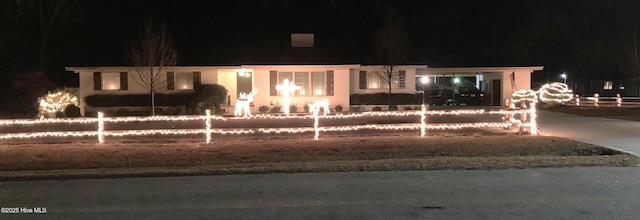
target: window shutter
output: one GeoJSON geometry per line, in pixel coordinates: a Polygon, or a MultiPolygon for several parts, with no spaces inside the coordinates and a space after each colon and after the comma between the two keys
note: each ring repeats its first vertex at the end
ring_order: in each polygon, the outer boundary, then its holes
{"type": "Polygon", "coordinates": [[[326,86],[326,95],[329,96],[333,96],[334,94],[334,71],[332,70],[328,70],[326,74],[326,81],[327,85],[326,86]]]}
{"type": "Polygon", "coordinates": [[[271,70],[270,73],[270,96],[277,96],[277,91],[276,87],[278,83],[277,75],[277,71],[273,70],[271,70]]]}
{"type": "Polygon", "coordinates": [[[200,87],[201,83],[201,72],[194,72],[193,79],[193,85],[194,89],[198,89],[200,87]]]}
{"type": "Polygon", "coordinates": [[[402,89],[406,87],[405,78],[406,80],[406,71],[404,70],[400,70],[398,76],[399,74],[399,87],[402,89]]]}
{"type": "Polygon", "coordinates": [[[367,89],[367,72],[365,71],[360,71],[359,74],[359,89],[367,89]]]}
{"type": "Polygon", "coordinates": [[[126,72],[120,72],[120,90],[128,90],[128,73],[126,72]]]}
{"type": "MultiPolygon", "coordinates": [[[[167,90],[174,90],[175,88],[174,72],[167,72],[167,79],[166,77],[167,85],[167,90]]],[[[194,82],[195,80],[195,73],[194,75],[194,82]]],[[[194,84],[195,86],[195,83],[194,84]]]]}
{"type": "Polygon", "coordinates": [[[94,72],[93,75],[94,89],[95,91],[99,91],[102,90],[102,85],[101,72],[94,72]]]}

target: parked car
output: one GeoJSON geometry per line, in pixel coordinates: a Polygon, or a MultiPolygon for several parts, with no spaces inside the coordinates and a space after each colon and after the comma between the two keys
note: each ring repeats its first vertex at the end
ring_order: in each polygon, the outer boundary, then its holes
{"type": "Polygon", "coordinates": [[[426,99],[426,103],[429,103],[431,105],[483,105],[484,103],[485,94],[481,91],[474,87],[460,87],[456,90],[448,89],[439,89],[427,91],[426,99]]]}
{"type": "Polygon", "coordinates": [[[485,94],[481,91],[478,89],[474,87],[459,87],[457,92],[454,96],[454,103],[457,105],[483,105],[484,103],[485,94]]]}

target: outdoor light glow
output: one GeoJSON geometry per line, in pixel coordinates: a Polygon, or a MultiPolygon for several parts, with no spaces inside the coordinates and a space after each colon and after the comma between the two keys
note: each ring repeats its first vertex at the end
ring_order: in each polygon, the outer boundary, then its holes
{"type": "MultiPolygon", "coordinates": [[[[323,99],[319,100],[316,100],[313,104],[311,103],[308,104],[309,108],[309,112],[312,113],[319,111],[320,108],[323,108],[324,114],[326,115],[330,113],[329,106],[329,99],[323,99]]],[[[315,119],[315,116],[314,117],[315,119]]]]}
{"type": "Polygon", "coordinates": [[[206,129],[206,143],[210,143],[211,141],[211,117],[210,110],[208,109],[205,111],[206,115],[205,123],[206,129]]]}
{"type": "Polygon", "coordinates": [[[460,78],[454,78],[454,83],[456,84],[460,82],[460,78]]]}
{"type": "Polygon", "coordinates": [[[282,92],[283,96],[283,102],[284,108],[283,106],[284,113],[288,115],[289,114],[290,98],[290,94],[292,91],[301,90],[301,87],[296,85],[292,82],[288,82],[290,81],[288,79],[284,79],[283,84],[279,85],[276,86],[276,89],[282,92]]]}
{"type": "Polygon", "coordinates": [[[422,76],[420,80],[422,84],[427,84],[429,82],[429,78],[425,76],[422,76]]]}
{"type": "Polygon", "coordinates": [[[522,89],[524,90],[519,90],[512,93],[512,101],[515,102],[537,102],[538,98],[537,97],[537,92],[532,90],[528,90],[522,89]]]}
{"type": "Polygon", "coordinates": [[[564,73],[563,73],[559,76],[563,79],[566,79],[567,77],[568,76],[564,73]]]}
{"type": "Polygon", "coordinates": [[[78,100],[76,96],[71,93],[64,91],[58,91],[56,92],[50,92],[46,95],[40,98],[39,99],[39,104],[38,111],[41,118],[48,117],[55,117],[55,112],[63,112],[67,106],[72,105],[78,106],[78,100]]]}
{"type": "Polygon", "coordinates": [[[253,95],[257,94],[258,90],[257,88],[253,88],[250,93],[247,94],[243,92],[241,92],[237,101],[236,102],[235,107],[234,116],[240,116],[249,117],[251,116],[250,105],[254,100],[253,95]]]}
{"type": "Polygon", "coordinates": [[[98,132],[97,130],[98,142],[100,143],[104,143],[104,125],[103,116],[103,112],[98,112],[98,132]]]}
{"type": "Polygon", "coordinates": [[[570,101],[573,97],[573,91],[569,89],[567,85],[563,83],[555,82],[553,83],[548,83],[542,86],[538,91],[540,100],[546,103],[556,102],[557,103],[562,103],[570,101]]]}
{"type": "Polygon", "coordinates": [[[358,114],[318,115],[319,107],[328,106],[328,101],[319,100],[319,104],[313,106],[313,115],[295,116],[264,115],[247,117],[237,117],[228,119],[247,120],[255,118],[270,119],[314,119],[314,127],[281,128],[233,129],[211,129],[211,120],[228,120],[219,116],[212,116],[209,110],[205,111],[205,116],[163,116],[141,117],[121,117],[105,118],[103,112],[98,112],[98,118],[53,120],[0,120],[0,125],[25,125],[59,123],[98,123],[98,131],[73,131],[20,133],[0,134],[0,139],[55,137],[68,137],[97,136],[99,143],[105,143],[105,136],[132,136],[155,135],[181,135],[206,134],[206,143],[210,143],[212,139],[212,134],[249,134],[262,133],[266,134],[273,133],[293,133],[314,132],[314,139],[318,140],[320,131],[338,132],[343,131],[352,131],[365,129],[378,130],[397,130],[420,129],[420,136],[424,138],[427,129],[451,129],[493,127],[510,127],[515,125],[529,128],[533,136],[537,131],[535,105],[531,105],[529,109],[495,110],[490,111],[478,110],[434,111],[428,111],[426,106],[422,105],[421,111],[391,112],[365,112],[358,114]],[[426,124],[426,115],[460,115],[462,114],[517,114],[528,115],[530,119],[528,123],[512,118],[508,122],[494,123],[462,123],[440,124],[426,124]],[[205,120],[205,129],[157,129],[135,130],[123,130],[105,131],[105,123],[160,121],[190,121],[193,120],[205,120]],[[420,123],[388,124],[375,124],[344,126],[333,126],[319,127],[319,118],[346,118],[388,116],[417,116],[420,115],[420,123]]]}

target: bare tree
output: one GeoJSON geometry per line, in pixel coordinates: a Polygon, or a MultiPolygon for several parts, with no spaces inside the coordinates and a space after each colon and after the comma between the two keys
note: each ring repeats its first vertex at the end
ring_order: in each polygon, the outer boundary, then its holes
{"type": "Polygon", "coordinates": [[[408,45],[403,19],[396,16],[394,7],[388,7],[388,8],[383,17],[383,23],[374,40],[374,47],[376,55],[383,68],[373,72],[379,77],[381,81],[385,83],[388,88],[388,101],[389,109],[392,109],[392,99],[391,94],[394,83],[394,80],[398,75],[397,65],[404,61],[406,58],[408,45]]]}
{"type": "Polygon", "coordinates": [[[17,14],[15,18],[18,19],[28,20],[33,16],[36,20],[38,22],[40,42],[39,54],[39,60],[41,68],[45,69],[49,58],[49,45],[51,45],[55,34],[60,32],[60,28],[70,23],[69,17],[74,7],[78,4],[78,0],[16,0],[17,14]]]}
{"type": "Polygon", "coordinates": [[[626,76],[634,81],[636,85],[636,93],[640,95],[640,47],[636,33],[634,32],[631,39],[632,41],[630,46],[627,50],[627,64],[621,68],[622,71],[627,73],[626,76]]]}
{"type": "Polygon", "coordinates": [[[155,115],[155,93],[166,89],[167,78],[166,77],[166,71],[168,67],[175,66],[177,62],[177,53],[173,43],[172,37],[168,34],[164,23],[158,25],[153,23],[151,18],[139,34],[138,38],[133,41],[131,52],[131,59],[137,74],[133,74],[133,78],[136,83],[149,91],[151,95],[151,101],[152,115],[155,115]]]}

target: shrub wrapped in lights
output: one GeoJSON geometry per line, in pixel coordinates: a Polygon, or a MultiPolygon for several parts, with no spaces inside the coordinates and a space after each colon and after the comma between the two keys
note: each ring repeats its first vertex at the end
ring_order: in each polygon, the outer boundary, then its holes
{"type": "Polygon", "coordinates": [[[556,82],[552,83],[548,83],[542,86],[538,91],[540,100],[546,104],[558,103],[562,103],[570,101],[573,97],[573,91],[568,88],[567,84],[556,82]]]}
{"type": "Polygon", "coordinates": [[[50,91],[47,95],[40,97],[38,101],[39,103],[38,112],[39,118],[50,117],[55,117],[56,112],[63,112],[67,106],[73,105],[78,106],[78,100],[74,93],[73,89],[66,88],[64,89],[59,89],[54,91],[50,91]]]}
{"type": "Polygon", "coordinates": [[[527,102],[529,102],[536,103],[538,100],[536,91],[523,89],[517,91],[512,94],[512,99],[514,103],[527,102]]]}

